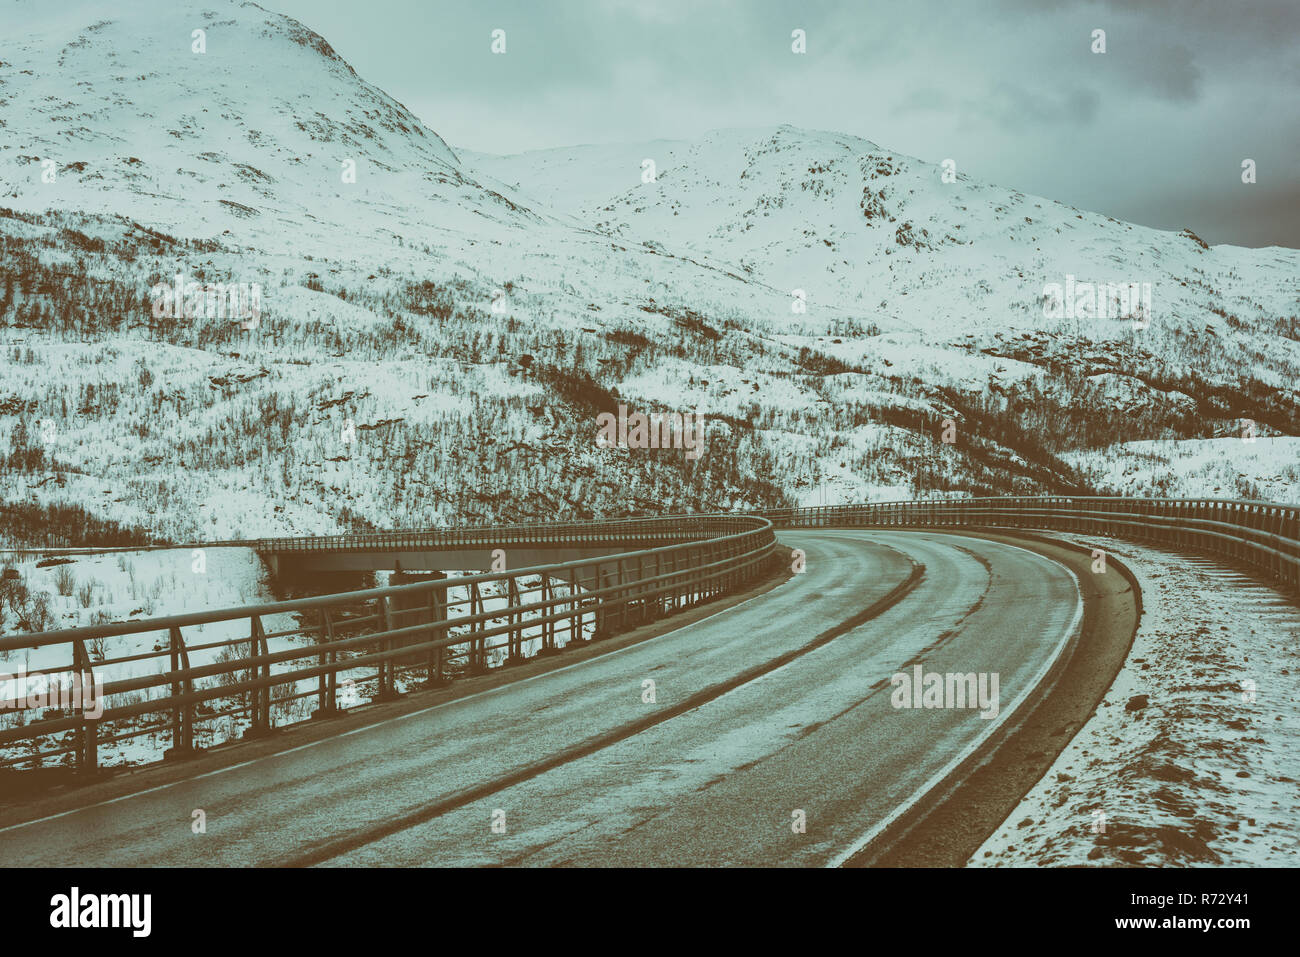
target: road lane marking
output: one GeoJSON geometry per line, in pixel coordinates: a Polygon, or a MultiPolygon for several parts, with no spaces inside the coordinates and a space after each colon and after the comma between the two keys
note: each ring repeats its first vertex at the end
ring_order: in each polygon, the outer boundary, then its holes
{"type": "Polygon", "coordinates": [[[909,559],[913,569],[908,577],[866,608],[842,622],[825,630],[804,645],[693,694],[660,712],[608,731],[492,780],[478,784],[354,833],[318,842],[313,850],[291,857],[259,862],[259,866],[294,867],[313,866],[417,826],[488,795],[501,791],[628,739],[645,730],[687,713],[761,678],[820,648],[890,609],[908,595],[924,577],[925,567],[909,559]]]}
{"type": "Polygon", "coordinates": [[[1072,618],[1052,653],[1025,689],[1003,713],[1001,717],[993,719],[992,724],[878,823],[850,844],[848,848],[829,860],[824,866],[829,868],[840,867],[866,847],[940,784],[958,767],[975,753],[1002,727],[1016,715],[1028,697],[1037,691],[1041,683],[1056,664],[1081,625],[1084,611],[1081,583],[1075,570],[1027,548],[999,541],[998,544],[1025,552],[1042,562],[1063,569],[1070,575],[1076,590],[1076,605],[1072,618]]]}

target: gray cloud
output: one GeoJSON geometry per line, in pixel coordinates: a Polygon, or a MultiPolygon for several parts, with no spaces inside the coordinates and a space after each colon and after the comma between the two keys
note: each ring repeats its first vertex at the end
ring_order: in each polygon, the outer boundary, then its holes
{"type": "Polygon", "coordinates": [[[1294,43],[1300,22],[1297,0],[1144,0],[995,0],[981,5],[938,0],[807,3],[803,0],[565,0],[549,4],[528,0],[370,0],[359,9],[353,0],[263,0],[268,7],[295,17],[326,37],[360,74],[408,106],[452,144],[496,153],[586,143],[693,137],[718,127],[780,125],[844,131],[932,162],[953,156],[964,173],[1139,222],[1188,226],[1211,242],[1300,244],[1300,217],[1292,201],[1300,182],[1295,88],[1300,78],[1294,43]],[[1241,216],[1232,171],[1246,155],[1260,160],[1259,215],[1241,216]],[[507,29],[508,55],[489,54],[490,31],[507,29]],[[790,31],[807,30],[808,55],[790,53],[790,31]],[[1107,30],[1106,54],[1090,53],[1092,29],[1107,30]]]}
{"type": "Polygon", "coordinates": [[[1192,52],[1180,44],[1170,46],[1150,48],[1140,61],[1141,66],[1131,74],[1144,82],[1147,87],[1172,100],[1195,100],[1200,92],[1201,73],[1193,61],[1192,52]]]}
{"type": "Polygon", "coordinates": [[[1017,130],[1034,129],[1057,124],[1088,125],[1097,117],[1101,97],[1093,90],[1080,87],[1058,93],[1041,91],[1001,82],[983,97],[965,99],[962,110],[968,119],[977,116],[987,117],[1006,129],[1017,130]]]}

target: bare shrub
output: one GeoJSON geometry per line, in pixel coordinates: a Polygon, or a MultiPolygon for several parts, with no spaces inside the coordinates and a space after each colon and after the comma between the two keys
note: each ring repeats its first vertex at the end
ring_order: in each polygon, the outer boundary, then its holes
{"type": "Polygon", "coordinates": [[[32,594],[27,603],[25,616],[32,632],[41,632],[49,630],[54,621],[54,615],[51,605],[50,595],[43,591],[32,594]]]}
{"type": "Polygon", "coordinates": [[[55,585],[59,595],[67,597],[72,596],[76,585],[76,578],[69,564],[63,564],[58,566],[55,575],[55,585]]]}
{"type": "Polygon", "coordinates": [[[76,585],[76,578],[69,564],[63,564],[58,566],[55,575],[55,585],[59,595],[67,597],[72,596],[76,585]]]}

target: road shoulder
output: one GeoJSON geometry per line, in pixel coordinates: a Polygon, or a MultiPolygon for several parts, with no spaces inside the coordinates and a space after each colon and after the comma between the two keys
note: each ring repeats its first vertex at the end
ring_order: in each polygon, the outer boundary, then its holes
{"type": "Polygon", "coordinates": [[[1080,637],[1047,680],[1049,691],[1000,731],[882,834],[847,861],[845,866],[921,867],[961,867],[1015,809],[1096,710],[1128,656],[1141,615],[1141,593],[1133,574],[1120,562],[1108,561],[1105,574],[1094,574],[1091,549],[1043,536],[1002,530],[927,529],[1003,542],[1032,550],[1075,571],[1085,603],[1080,637]]]}

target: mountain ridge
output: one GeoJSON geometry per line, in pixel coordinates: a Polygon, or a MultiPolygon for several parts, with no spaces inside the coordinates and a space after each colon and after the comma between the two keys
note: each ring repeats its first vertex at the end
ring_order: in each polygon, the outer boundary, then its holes
{"type": "MultiPolygon", "coordinates": [[[[660,151],[654,182],[641,181],[646,149],[589,148],[499,161],[449,146],[427,125],[358,76],[320,36],[251,2],[143,2],[111,20],[84,3],[41,20],[37,3],[19,0],[37,26],[8,43],[0,71],[0,230],[1,432],[8,432],[0,499],[36,511],[74,504],[96,519],[181,540],[674,510],[711,510],[938,494],[1093,490],[1123,480],[1124,443],[1222,438],[1250,417],[1264,434],[1295,434],[1300,366],[1296,255],[1213,247],[963,179],[945,185],[934,167],[844,134],[797,130],[721,131],[660,151]],[[644,411],[701,410],[709,419],[708,453],[696,461],[595,446],[597,416],[621,403],[644,411]],[[1150,279],[1156,305],[1149,329],[1113,319],[1046,317],[1043,288],[1071,274],[1082,280],[1150,279]],[[218,316],[156,317],[150,311],[149,288],[181,271],[200,282],[261,283],[263,314],[254,329],[218,316]],[[575,181],[589,191],[576,206],[555,201],[575,181]],[[190,52],[194,28],[206,29],[207,54],[190,52]],[[340,178],[345,158],[358,159],[356,184],[340,178]],[[39,174],[55,158],[55,183],[39,174]]],[[[1174,480],[1147,468],[1150,488],[1174,480]]]]}

